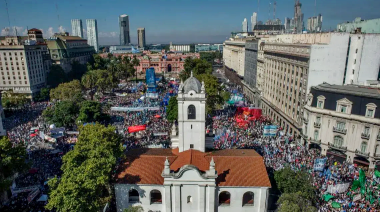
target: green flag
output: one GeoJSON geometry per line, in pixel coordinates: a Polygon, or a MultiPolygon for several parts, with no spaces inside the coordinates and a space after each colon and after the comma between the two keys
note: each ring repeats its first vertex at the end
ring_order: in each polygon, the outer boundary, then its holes
{"type": "Polygon", "coordinates": [[[351,190],[356,190],[359,186],[360,188],[360,184],[359,180],[354,180],[352,185],[351,190]]]}
{"type": "Polygon", "coordinates": [[[331,204],[333,208],[340,208],[341,207],[340,203],[334,202],[331,204]]]}
{"type": "Polygon", "coordinates": [[[360,168],[359,175],[359,179],[361,190],[361,194],[364,194],[365,192],[365,183],[366,179],[365,172],[361,169],[360,168]]]}
{"type": "Polygon", "coordinates": [[[374,174],[375,174],[376,177],[380,177],[380,171],[376,170],[374,174]]]}
{"type": "Polygon", "coordinates": [[[323,198],[326,202],[335,197],[329,194],[325,194],[324,196],[323,194],[323,198]]]}

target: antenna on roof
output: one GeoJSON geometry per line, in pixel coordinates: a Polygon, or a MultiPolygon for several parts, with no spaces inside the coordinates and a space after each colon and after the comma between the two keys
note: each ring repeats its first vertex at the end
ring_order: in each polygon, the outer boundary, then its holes
{"type": "Polygon", "coordinates": [[[17,28],[15,26],[14,29],[16,37],[18,36],[17,33],[17,28]]]}
{"type": "Polygon", "coordinates": [[[9,27],[7,31],[6,29],[7,33],[8,31],[7,36],[9,36],[9,32],[11,28],[10,19],[8,7],[7,2],[7,0],[4,0],[5,2],[7,14],[8,21],[9,27]]]}
{"type": "Polygon", "coordinates": [[[60,18],[58,10],[58,5],[56,0],[56,5],[55,3],[57,15],[58,21],[58,29],[60,26],[60,18]]]}

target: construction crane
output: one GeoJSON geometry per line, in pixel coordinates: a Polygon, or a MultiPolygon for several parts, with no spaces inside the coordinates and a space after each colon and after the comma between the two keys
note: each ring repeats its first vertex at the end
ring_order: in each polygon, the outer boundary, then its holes
{"type": "Polygon", "coordinates": [[[276,1],[274,1],[273,8],[273,20],[277,19],[276,18],[276,1]]]}
{"type": "Polygon", "coordinates": [[[6,7],[8,22],[8,26],[9,24],[8,29],[6,27],[5,30],[7,32],[7,36],[9,36],[10,31],[11,27],[10,18],[8,8],[7,0],[4,0],[6,7]]]}

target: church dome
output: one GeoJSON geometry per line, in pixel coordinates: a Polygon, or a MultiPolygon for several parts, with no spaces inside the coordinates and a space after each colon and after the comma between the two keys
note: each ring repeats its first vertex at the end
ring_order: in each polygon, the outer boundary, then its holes
{"type": "Polygon", "coordinates": [[[197,93],[200,93],[201,91],[202,85],[199,80],[192,76],[192,74],[191,73],[191,77],[186,80],[183,85],[183,89],[184,93],[188,93],[189,91],[193,90],[197,93]]]}

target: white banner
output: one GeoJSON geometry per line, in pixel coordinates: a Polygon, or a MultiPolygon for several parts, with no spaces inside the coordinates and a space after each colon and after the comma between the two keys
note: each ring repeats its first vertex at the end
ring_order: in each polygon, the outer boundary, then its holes
{"type": "Polygon", "coordinates": [[[353,197],[353,202],[357,201],[361,199],[361,194],[360,193],[358,194],[353,197]]]}
{"type": "Polygon", "coordinates": [[[146,97],[149,98],[158,98],[158,93],[146,93],[146,97]]]}
{"type": "Polygon", "coordinates": [[[118,111],[122,112],[133,111],[142,111],[146,110],[151,111],[159,110],[161,108],[157,107],[111,107],[111,111],[118,111]]]}
{"type": "Polygon", "coordinates": [[[169,134],[166,132],[153,132],[153,135],[156,136],[165,136],[169,134]]]}
{"type": "Polygon", "coordinates": [[[339,193],[343,193],[347,191],[350,185],[350,183],[345,183],[343,184],[338,184],[334,186],[330,185],[328,186],[327,191],[328,193],[332,194],[339,193]]]}

